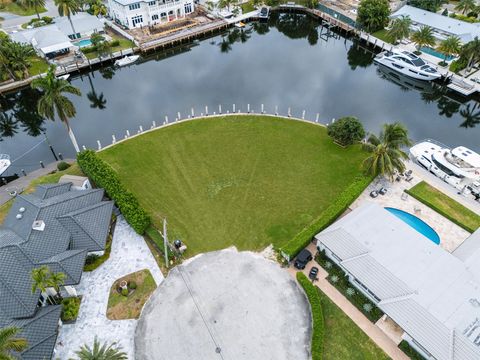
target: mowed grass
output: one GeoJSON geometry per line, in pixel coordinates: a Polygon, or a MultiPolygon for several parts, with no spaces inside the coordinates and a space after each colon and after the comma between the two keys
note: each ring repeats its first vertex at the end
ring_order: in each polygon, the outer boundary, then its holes
{"type": "Polygon", "coordinates": [[[480,215],[477,214],[450,197],[423,181],[406,191],[406,192],[421,202],[430,207],[437,212],[466,230],[470,232],[473,232],[480,227],[480,215]]]}
{"type": "Polygon", "coordinates": [[[334,303],[318,288],[320,294],[324,318],[324,329],[323,360],[338,360],[342,359],[355,360],[375,360],[390,359],[387,355],[334,303]]]}
{"type": "Polygon", "coordinates": [[[360,165],[366,155],[359,146],[344,148],[335,145],[327,135],[324,127],[299,121],[262,116],[228,116],[185,122],[145,134],[114,146],[99,153],[119,174],[123,182],[138,198],[142,206],[150,213],[157,228],[161,228],[163,217],[167,217],[170,241],[178,238],[186,242],[188,256],[234,245],[241,249],[259,250],[271,244],[281,246],[324,210],[341,191],[361,172],[360,165]]]}

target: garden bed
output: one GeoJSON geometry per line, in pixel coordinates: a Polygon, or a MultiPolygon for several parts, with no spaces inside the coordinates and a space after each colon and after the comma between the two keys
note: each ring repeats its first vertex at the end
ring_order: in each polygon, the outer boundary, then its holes
{"type": "Polygon", "coordinates": [[[107,308],[107,318],[111,320],[134,319],[138,319],[142,310],[143,306],[157,286],[153,277],[148,269],[144,269],[123,277],[115,281],[111,288],[107,308]],[[123,282],[125,286],[123,291],[121,287],[123,282]]]}
{"type": "Polygon", "coordinates": [[[81,296],[77,297],[73,297],[65,298],[62,301],[62,306],[61,319],[63,323],[67,324],[74,323],[76,320],[78,316],[81,302],[81,296]]]}
{"type": "Polygon", "coordinates": [[[320,252],[315,259],[319,265],[329,273],[327,280],[348,299],[359,310],[371,321],[375,323],[382,317],[384,313],[364,295],[350,283],[344,271],[322,252],[320,252]]]}

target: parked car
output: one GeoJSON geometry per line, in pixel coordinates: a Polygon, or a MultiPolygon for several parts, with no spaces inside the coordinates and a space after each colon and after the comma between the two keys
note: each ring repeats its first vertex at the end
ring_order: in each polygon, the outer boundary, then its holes
{"type": "Polygon", "coordinates": [[[303,249],[297,256],[294,263],[295,268],[300,269],[300,270],[304,269],[307,263],[313,259],[312,254],[307,249],[303,249]]]}
{"type": "Polygon", "coordinates": [[[314,267],[316,266],[312,267],[309,273],[309,277],[311,280],[315,280],[317,277],[318,271],[319,271],[318,267],[314,267]]]}

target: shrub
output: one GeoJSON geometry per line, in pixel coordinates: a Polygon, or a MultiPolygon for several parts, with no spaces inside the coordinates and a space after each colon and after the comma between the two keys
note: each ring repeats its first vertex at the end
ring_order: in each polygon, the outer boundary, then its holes
{"type": "Polygon", "coordinates": [[[319,289],[310,282],[306,275],[301,272],[297,272],[296,277],[306,294],[311,306],[313,324],[312,335],[311,348],[312,360],[321,360],[323,357],[323,349],[324,327],[324,319],[319,289]]]}
{"type": "Polygon", "coordinates": [[[137,286],[136,282],[132,280],[132,282],[131,280],[128,284],[128,288],[132,290],[136,289],[137,287],[137,286]]]}
{"type": "Polygon", "coordinates": [[[126,220],[138,234],[143,234],[151,222],[148,214],[140,205],[136,197],[131,192],[127,190],[121,182],[116,172],[105,162],[99,158],[93,150],[85,150],[77,155],[77,161],[84,174],[85,174],[98,186],[104,189],[107,194],[116,204],[126,220]]]}
{"type": "Polygon", "coordinates": [[[404,340],[402,340],[398,346],[411,360],[425,360],[423,356],[422,356],[412,347],[404,340]]]}
{"type": "Polygon", "coordinates": [[[454,18],[463,21],[471,23],[473,23],[477,22],[477,19],[474,17],[464,16],[466,15],[452,13],[450,16],[452,18],[454,18]]]}
{"type": "Polygon", "coordinates": [[[69,168],[70,166],[71,165],[65,162],[62,161],[57,164],[57,168],[59,171],[63,171],[69,168]]]}
{"type": "Polygon", "coordinates": [[[121,291],[121,295],[127,297],[129,293],[129,289],[127,288],[122,288],[121,291]]]}
{"type": "Polygon", "coordinates": [[[53,22],[53,18],[48,16],[44,16],[43,18],[42,16],[42,20],[47,24],[51,24],[53,22]]]}
{"type": "Polygon", "coordinates": [[[73,297],[71,298],[67,298],[62,300],[62,304],[61,319],[63,321],[72,321],[76,319],[78,315],[81,301],[81,299],[77,297],[73,297]]]}
{"type": "Polygon", "coordinates": [[[452,63],[450,65],[449,70],[455,73],[457,73],[467,67],[468,60],[465,58],[464,57],[460,57],[459,59],[452,61],[452,63]]]}
{"type": "Polygon", "coordinates": [[[85,54],[95,52],[97,50],[95,45],[94,47],[93,45],[91,46],[81,48],[81,52],[83,52],[85,54]]]}
{"type": "Polygon", "coordinates": [[[333,203],[316,218],[285,245],[280,249],[282,253],[289,260],[293,259],[311,240],[317,233],[323,230],[334,222],[362,192],[368,185],[372,179],[371,177],[359,176],[335,199],[333,203]]]}
{"type": "Polygon", "coordinates": [[[355,117],[344,117],[334,122],[327,127],[327,134],[334,139],[334,140],[342,145],[350,145],[354,143],[359,141],[365,137],[365,131],[361,122],[355,117]]]}
{"type": "Polygon", "coordinates": [[[120,41],[117,39],[110,41],[109,44],[111,47],[115,47],[120,45],[120,41]]]}
{"type": "Polygon", "coordinates": [[[100,257],[99,255],[95,254],[90,254],[86,257],[85,264],[86,265],[90,265],[95,263],[100,257]]]}

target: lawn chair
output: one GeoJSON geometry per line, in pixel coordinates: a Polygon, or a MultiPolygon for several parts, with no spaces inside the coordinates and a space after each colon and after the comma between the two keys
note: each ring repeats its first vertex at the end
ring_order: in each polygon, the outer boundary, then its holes
{"type": "Polygon", "coordinates": [[[408,198],[408,194],[404,192],[403,192],[401,196],[401,200],[406,201],[408,198]]]}

